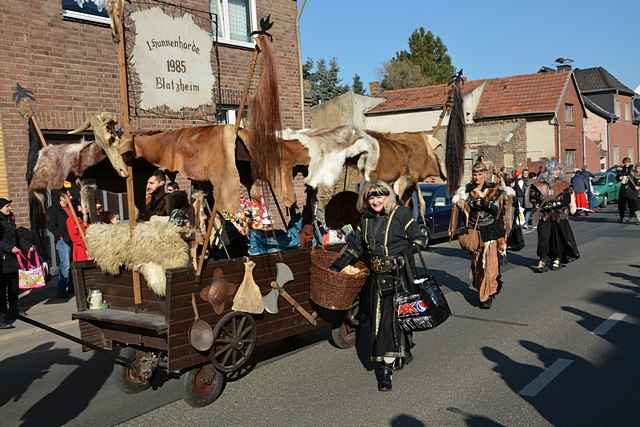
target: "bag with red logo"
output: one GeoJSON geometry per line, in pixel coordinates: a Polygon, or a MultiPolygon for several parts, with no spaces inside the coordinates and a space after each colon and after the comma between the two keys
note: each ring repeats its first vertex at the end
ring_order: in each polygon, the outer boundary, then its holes
{"type": "Polygon", "coordinates": [[[413,283],[418,293],[409,292],[405,289],[397,294],[395,298],[396,316],[400,326],[405,331],[410,332],[431,329],[443,323],[450,316],[451,311],[444,295],[444,294],[435,280],[427,271],[425,263],[421,253],[418,251],[423,267],[423,271],[420,278],[414,278],[413,283]]]}

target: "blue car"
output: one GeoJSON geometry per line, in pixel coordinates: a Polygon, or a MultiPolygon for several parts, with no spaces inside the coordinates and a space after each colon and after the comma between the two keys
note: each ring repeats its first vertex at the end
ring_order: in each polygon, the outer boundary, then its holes
{"type": "MultiPolygon", "coordinates": [[[[424,218],[426,222],[426,228],[428,235],[428,243],[434,239],[438,239],[448,237],[448,230],[453,207],[452,199],[447,190],[447,184],[420,184],[420,189],[426,205],[426,210],[424,214],[424,218]]],[[[459,211],[458,224],[458,228],[456,231],[456,235],[464,231],[464,214],[459,211]]],[[[414,215],[418,223],[422,225],[422,218],[419,214],[418,209],[414,209],[414,215]]]]}

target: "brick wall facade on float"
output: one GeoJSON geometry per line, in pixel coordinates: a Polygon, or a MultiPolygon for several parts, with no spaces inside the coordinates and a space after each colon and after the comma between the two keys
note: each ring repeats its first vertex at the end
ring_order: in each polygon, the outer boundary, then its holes
{"type": "Polygon", "coordinates": [[[489,160],[498,168],[504,167],[509,170],[520,169],[526,168],[527,158],[526,121],[523,119],[511,119],[477,123],[466,126],[466,142],[468,149],[477,155],[483,155],[485,159],[489,160]]]}
{"type": "MultiPolygon", "coordinates": [[[[9,185],[8,194],[0,194],[12,198],[18,224],[28,224],[27,189],[25,177],[28,136],[26,123],[18,113],[12,95],[17,82],[31,90],[36,98],[34,107],[40,126],[44,132],[70,130],[82,123],[89,114],[105,111],[118,111],[118,78],[115,49],[109,28],[88,23],[62,20],[60,1],[44,0],[21,1],[10,0],[2,2],[0,13],[0,116],[7,178],[9,185]]],[[[275,24],[271,31],[278,63],[281,105],[283,125],[296,128],[301,127],[301,115],[298,56],[296,37],[296,3],[290,0],[257,0],[257,18],[270,14],[275,24]]],[[[224,90],[239,91],[243,88],[252,49],[221,45],[219,49],[221,64],[221,83],[224,90]]],[[[132,127],[139,129],[167,129],[197,124],[185,120],[132,120],[132,127]]],[[[207,0],[175,1],[183,6],[207,10],[210,4],[207,0]]]]}

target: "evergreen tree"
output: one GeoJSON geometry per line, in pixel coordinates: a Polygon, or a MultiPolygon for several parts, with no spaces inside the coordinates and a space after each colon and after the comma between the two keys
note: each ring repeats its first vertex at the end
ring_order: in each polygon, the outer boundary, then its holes
{"type": "Polygon", "coordinates": [[[349,85],[343,85],[339,76],[339,67],[336,58],[332,58],[328,66],[325,59],[321,58],[316,61],[309,59],[303,65],[303,78],[309,82],[310,90],[310,94],[314,105],[331,99],[349,90],[349,85]]]}
{"type": "Polygon", "coordinates": [[[352,86],[352,91],[356,94],[362,95],[366,95],[366,91],[363,83],[360,76],[356,73],[353,77],[352,86]]]}
{"type": "Polygon", "coordinates": [[[406,87],[412,87],[416,85],[422,85],[446,83],[456,71],[446,46],[440,37],[436,36],[431,32],[420,27],[411,34],[408,42],[409,50],[404,50],[397,52],[395,57],[389,63],[385,64],[383,74],[383,87],[389,89],[399,84],[396,76],[388,76],[387,71],[395,72],[412,76],[411,80],[399,85],[406,87]],[[415,71],[408,63],[417,66],[423,78],[416,78],[415,71]]]}

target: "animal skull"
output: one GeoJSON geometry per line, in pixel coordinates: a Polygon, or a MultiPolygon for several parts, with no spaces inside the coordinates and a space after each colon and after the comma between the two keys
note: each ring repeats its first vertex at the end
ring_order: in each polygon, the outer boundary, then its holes
{"type": "Polygon", "coordinates": [[[95,142],[102,148],[116,172],[123,178],[128,177],[128,170],[122,156],[119,151],[120,142],[120,138],[116,132],[117,119],[114,113],[104,112],[88,117],[83,125],[76,129],[68,133],[75,134],[91,129],[93,130],[95,137],[95,142]]]}

